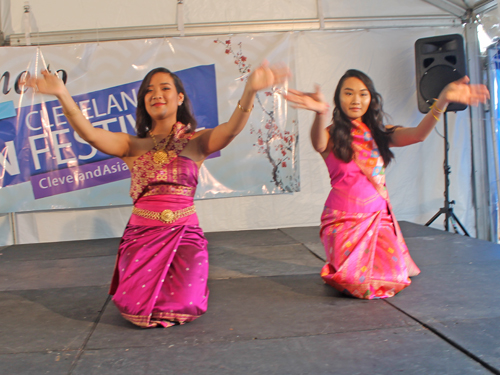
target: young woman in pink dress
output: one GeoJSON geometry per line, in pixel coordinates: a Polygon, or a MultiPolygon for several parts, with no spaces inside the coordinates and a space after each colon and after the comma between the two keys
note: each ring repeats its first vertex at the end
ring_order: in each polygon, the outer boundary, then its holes
{"type": "Polygon", "coordinates": [[[207,156],[226,147],[243,129],[249,117],[257,91],[283,82],[288,75],[288,68],[281,66],[270,67],[265,63],[253,71],[248,78],[241,98],[230,119],[215,128],[195,132],[196,122],[187,96],[182,83],[176,75],[164,68],[157,68],[147,74],[139,88],[136,124],[137,136],[121,133],[116,133],[94,127],[83,114],[60,79],[47,71],[43,71],[41,78],[28,80],[27,84],[42,93],[55,95],[63,107],[63,111],[69,122],[80,137],[101,152],[121,158],[131,170],[131,186],[130,193],[134,204],[132,214],[120,244],[110,291],[114,302],[125,319],[141,327],[170,326],[194,320],[206,311],[209,292],[207,288],[208,270],[207,242],[199,225],[193,202],[199,169],[207,156]]]}
{"type": "Polygon", "coordinates": [[[325,248],[327,262],[320,273],[325,282],[342,292],[354,297],[367,299],[392,297],[412,282],[409,277],[417,275],[420,271],[411,258],[392,210],[385,183],[385,168],[394,156],[389,147],[401,147],[423,141],[430,133],[450,102],[456,102],[474,105],[487,100],[489,93],[484,85],[468,85],[469,79],[465,77],[446,86],[417,127],[409,128],[383,124],[382,97],[376,92],[372,80],[365,74],[357,70],[348,70],[341,78],[335,90],[333,117],[330,121],[327,115],[329,107],[317,86],[314,93],[306,93],[291,89],[286,97],[295,107],[317,112],[310,132],[314,149],[321,154],[327,166],[331,180],[331,191],[326,201],[321,220],[320,236],[325,248]]]}

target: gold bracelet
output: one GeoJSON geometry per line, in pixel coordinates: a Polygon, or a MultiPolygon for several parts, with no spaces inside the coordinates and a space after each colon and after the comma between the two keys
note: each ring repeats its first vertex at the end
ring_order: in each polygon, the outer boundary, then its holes
{"type": "Polygon", "coordinates": [[[436,120],[437,121],[439,121],[439,118],[435,115],[434,114],[432,111],[431,112],[433,116],[436,120]]]}
{"type": "Polygon", "coordinates": [[[253,110],[254,106],[253,104],[252,107],[249,109],[245,109],[240,105],[240,101],[239,99],[238,104],[237,108],[238,108],[243,112],[251,112],[253,110]]]}
{"type": "Polygon", "coordinates": [[[433,104],[432,104],[430,108],[431,110],[434,109],[439,113],[441,114],[445,112],[447,108],[447,106],[443,109],[439,109],[437,106],[437,100],[439,99],[433,99],[435,100],[433,104]]]}
{"type": "Polygon", "coordinates": [[[80,112],[80,109],[78,107],[74,107],[69,110],[70,111],[65,111],[63,107],[62,113],[63,111],[63,113],[67,118],[72,116],[78,112],[80,112]]]}

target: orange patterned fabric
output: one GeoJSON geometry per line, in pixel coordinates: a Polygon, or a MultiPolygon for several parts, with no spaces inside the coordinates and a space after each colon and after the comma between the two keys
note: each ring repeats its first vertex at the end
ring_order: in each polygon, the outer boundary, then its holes
{"type": "Polygon", "coordinates": [[[411,284],[409,277],[418,274],[419,270],[411,258],[405,244],[400,242],[395,233],[394,221],[387,211],[380,211],[372,213],[351,213],[325,208],[321,219],[322,221],[320,236],[324,245],[328,263],[323,267],[321,275],[325,282],[343,293],[359,298],[370,299],[391,297],[411,284]]]}
{"type": "Polygon", "coordinates": [[[383,198],[387,200],[389,199],[385,180],[385,166],[376,143],[368,127],[364,123],[357,121],[352,121],[353,127],[352,134],[353,140],[352,145],[354,152],[354,160],[361,170],[383,198]]]}

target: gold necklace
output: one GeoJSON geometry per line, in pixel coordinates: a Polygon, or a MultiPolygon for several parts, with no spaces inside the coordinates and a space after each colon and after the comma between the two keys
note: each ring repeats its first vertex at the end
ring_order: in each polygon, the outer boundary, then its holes
{"type": "Polygon", "coordinates": [[[156,139],[154,135],[151,131],[148,132],[150,136],[153,140],[155,146],[155,150],[156,150],[154,154],[153,159],[156,164],[164,164],[168,158],[168,154],[165,150],[165,148],[168,144],[173,134],[174,127],[172,127],[172,129],[170,133],[167,137],[167,141],[165,142],[165,146],[162,150],[158,150],[158,145],[156,141],[156,139]]]}

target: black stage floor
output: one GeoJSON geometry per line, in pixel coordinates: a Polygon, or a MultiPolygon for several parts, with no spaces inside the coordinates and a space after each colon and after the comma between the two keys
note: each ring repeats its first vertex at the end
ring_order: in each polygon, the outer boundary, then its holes
{"type": "Polygon", "coordinates": [[[209,285],[211,291],[208,313],[192,323],[167,329],[139,329],[122,319],[107,294],[119,239],[111,239],[4,247],[0,249],[0,374],[100,374],[362,374],[500,374],[500,246],[402,221],[401,225],[411,254],[423,272],[414,278],[411,286],[391,299],[367,301],[345,297],[323,283],[318,274],[323,263],[323,252],[316,227],[217,233],[208,233],[211,267],[209,285]]]}

